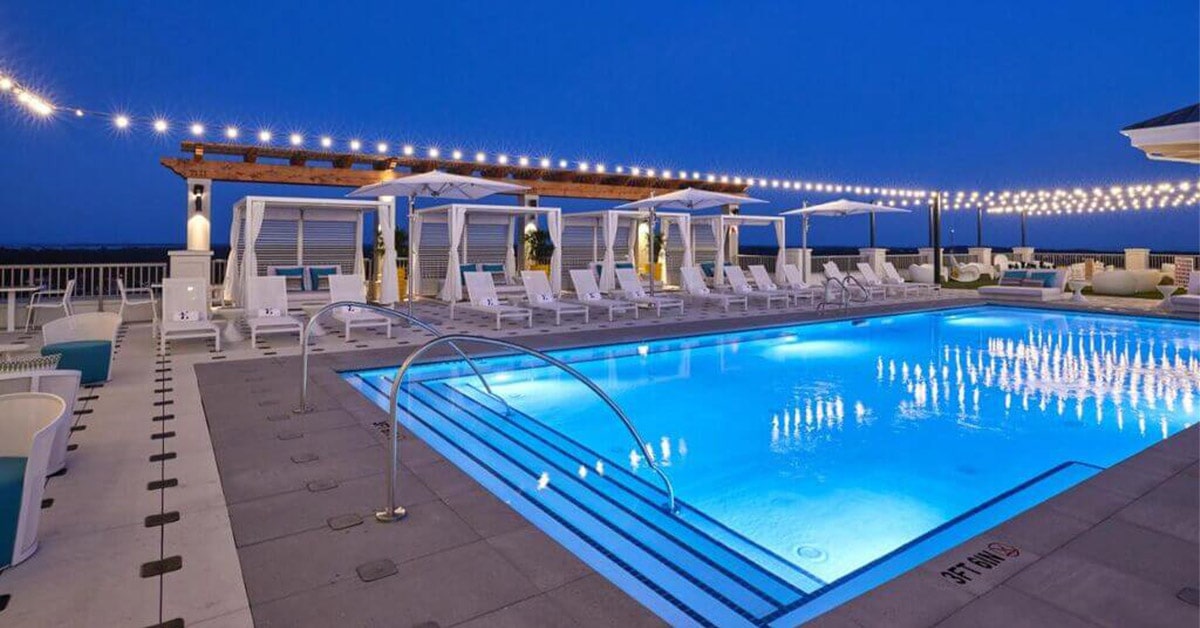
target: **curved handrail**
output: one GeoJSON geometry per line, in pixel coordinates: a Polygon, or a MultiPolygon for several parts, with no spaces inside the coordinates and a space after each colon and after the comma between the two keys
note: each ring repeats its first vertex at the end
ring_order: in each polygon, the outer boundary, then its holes
{"type": "MultiPolygon", "coordinates": [[[[870,300],[870,293],[864,284],[854,275],[846,275],[842,285],[852,282],[858,286],[863,295],[862,303],[870,300]]],[[[851,300],[848,295],[844,298],[851,300]]]]}
{"type": "MultiPolygon", "coordinates": [[[[300,400],[299,406],[292,411],[297,414],[307,413],[312,410],[307,404],[308,378],[309,339],[313,328],[320,317],[332,310],[345,307],[356,307],[370,310],[384,315],[397,317],[408,321],[440,338],[445,336],[436,327],[410,314],[375,304],[352,301],[337,301],[324,306],[310,317],[304,327],[301,340],[302,378],[300,400]]],[[[490,386],[477,366],[456,344],[449,344],[471,368],[484,387],[487,394],[501,402],[508,409],[507,403],[493,392],[490,386]]]]}
{"type": "Polygon", "coordinates": [[[409,355],[399,367],[393,381],[389,396],[391,448],[389,470],[387,477],[387,509],[376,513],[377,520],[385,522],[395,521],[404,515],[404,509],[396,504],[396,482],[398,471],[398,434],[397,411],[399,391],[406,373],[420,356],[438,344],[446,343],[453,345],[457,340],[506,348],[534,356],[564,371],[586,386],[599,397],[620,419],[640,449],[651,469],[655,471],[664,484],[668,499],[666,509],[671,513],[677,512],[675,493],[669,478],[649,454],[651,450],[628,417],[612,398],[587,377],[569,365],[543,352],[504,340],[465,334],[451,334],[434,338],[409,355]]]}
{"type": "Polygon", "coordinates": [[[838,285],[842,298],[841,303],[842,308],[846,307],[847,289],[843,280],[833,277],[827,277],[823,287],[824,291],[822,302],[818,304],[817,311],[822,310],[831,303],[830,296],[831,286],[838,285]]]}

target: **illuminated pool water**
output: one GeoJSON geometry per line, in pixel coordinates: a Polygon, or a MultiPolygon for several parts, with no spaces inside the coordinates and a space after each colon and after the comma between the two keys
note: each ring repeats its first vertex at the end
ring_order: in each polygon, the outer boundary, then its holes
{"type": "MultiPolygon", "coordinates": [[[[581,385],[559,371],[522,358],[485,361],[489,383],[520,419],[493,419],[496,431],[480,464],[521,446],[529,477],[511,478],[510,488],[537,501],[550,485],[570,497],[566,483],[588,482],[625,503],[617,475],[643,478],[635,490],[648,496],[660,486],[644,460],[652,455],[666,471],[686,508],[681,518],[796,590],[794,597],[770,590],[741,604],[739,594],[717,595],[734,603],[747,623],[767,623],[892,554],[997,506],[970,529],[932,539],[924,557],[1008,517],[1194,423],[1200,374],[1200,326],[1181,322],[1000,307],[982,307],[557,352],[616,399],[652,447],[639,452],[617,419],[581,385]],[[535,453],[551,447],[563,455],[544,461],[535,453]]],[[[485,413],[488,403],[458,363],[415,369],[410,419],[429,426],[485,413]]],[[[378,399],[395,370],[347,373],[352,382],[378,399]]],[[[760,577],[712,558],[736,583],[760,577]]],[[[465,435],[485,428],[464,426],[465,435]]]]}

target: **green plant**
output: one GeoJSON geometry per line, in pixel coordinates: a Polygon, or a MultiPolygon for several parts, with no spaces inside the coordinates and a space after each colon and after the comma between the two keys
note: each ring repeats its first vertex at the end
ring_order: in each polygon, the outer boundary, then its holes
{"type": "Polygon", "coordinates": [[[555,246],[547,230],[537,230],[525,233],[524,240],[529,250],[531,259],[536,263],[541,264],[549,264],[555,250],[555,246]]]}
{"type": "Polygon", "coordinates": [[[665,246],[665,234],[661,232],[656,232],[653,237],[652,258],[652,262],[656,263],[659,261],[665,246]]]}
{"type": "MultiPolygon", "coordinates": [[[[408,239],[406,230],[400,227],[396,227],[394,235],[394,245],[398,259],[406,259],[408,254],[408,239]]],[[[377,231],[374,246],[374,250],[377,255],[381,256],[384,248],[383,235],[381,231],[377,231]]]]}

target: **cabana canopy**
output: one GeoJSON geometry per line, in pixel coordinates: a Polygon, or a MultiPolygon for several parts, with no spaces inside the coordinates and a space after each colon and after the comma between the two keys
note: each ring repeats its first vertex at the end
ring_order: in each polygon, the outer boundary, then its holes
{"type": "Polygon", "coordinates": [[[696,242],[701,229],[708,229],[715,240],[714,282],[719,285],[724,282],[725,251],[731,230],[745,226],[774,226],[778,247],[775,268],[775,275],[781,278],[782,268],[785,262],[785,219],[781,216],[761,216],[735,214],[731,215],[691,216],[693,242],[696,242]]]}
{"type": "Polygon", "coordinates": [[[807,235],[809,227],[809,216],[843,217],[856,215],[867,214],[871,215],[870,230],[870,243],[873,248],[875,244],[875,215],[882,213],[911,213],[911,210],[844,199],[840,199],[825,203],[781,212],[780,216],[798,215],[802,217],[802,243],[801,270],[802,276],[806,281],[809,276],[807,246],[807,235]]]}
{"type": "MultiPolygon", "coordinates": [[[[625,258],[631,262],[635,260],[639,224],[651,218],[649,210],[629,209],[609,209],[603,210],[565,214],[562,219],[564,230],[563,247],[569,259],[568,266],[572,270],[583,256],[591,263],[599,263],[601,268],[599,287],[606,292],[616,287],[615,275],[618,245],[623,243],[625,250],[625,258]],[[591,253],[580,256],[573,253],[580,248],[591,253]],[[587,242],[580,242],[584,238],[590,239],[590,248],[587,242]],[[618,242],[624,234],[624,242],[618,242]]],[[[658,212],[656,215],[663,225],[663,233],[669,235],[673,225],[683,244],[683,265],[692,265],[690,214],[675,212],[658,212]]],[[[667,254],[664,249],[660,254],[667,254]]]]}
{"type": "MultiPolygon", "coordinates": [[[[517,272],[515,249],[516,221],[530,215],[544,215],[551,238],[556,245],[550,264],[551,284],[555,291],[561,291],[561,266],[562,214],[559,208],[542,207],[470,204],[450,204],[416,210],[411,227],[410,240],[413,256],[411,271],[418,281],[424,278],[422,262],[431,262],[432,267],[440,266],[435,259],[430,261],[429,256],[445,252],[446,266],[443,280],[437,292],[438,298],[445,301],[462,300],[463,294],[460,265],[469,263],[470,226],[498,231],[503,228],[503,263],[505,277],[512,281],[517,272]],[[438,237],[428,228],[434,225],[444,226],[446,231],[444,239],[438,237]]],[[[418,292],[423,292],[418,282],[418,292]]]]}
{"type": "MultiPolygon", "coordinates": [[[[395,207],[392,201],[250,196],[239,200],[234,206],[230,235],[230,251],[224,285],[225,298],[240,306],[250,302],[251,283],[247,278],[266,274],[270,266],[337,266],[341,273],[365,274],[362,246],[363,216],[366,211],[377,211],[379,225],[386,230],[395,228],[395,207]]],[[[387,302],[387,286],[391,286],[392,303],[395,299],[397,276],[395,265],[385,265],[382,269],[382,282],[385,289],[383,301],[387,302]]],[[[386,236],[383,241],[394,257],[394,239],[386,236]]]]}

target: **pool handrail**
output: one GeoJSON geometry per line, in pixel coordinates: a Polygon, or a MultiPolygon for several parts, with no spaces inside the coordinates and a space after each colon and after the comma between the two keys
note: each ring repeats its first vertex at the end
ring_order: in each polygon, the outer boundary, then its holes
{"type": "MultiPolygon", "coordinates": [[[[326,305],[312,315],[305,324],[302,334],[301,345],[302,377],[299,407],[293,408],[293,413],[298,414],[309,413],[312,409],[307,404],[308,379],[309,339],[318,319],[325,314],[338,308],[351,307],[363,308],[388,316],[394,316],[404,320],[439,337],[444,337],[443,333],[434,326],[408,313],[380,305],[354,301],[338,301],[326,305]]],[[[486,394],[504,404],[506,414],[509,406],[504,400],[495,394],[475,363],[455,343],[448,343],[470,367],[483,386],[486,394]]]]}
{"type": "Polygon", "coordinates": [[[817,307],[818,311],[822,310],[831,302],[829,298],[831,285],[837,285],[840,290],[841,300],[840,306],[843,308],[847,307],[850,300],[850,295],[848,285],[851,282],[855,283],[864,296],[862,302],[869,300],[869,293],[865,286],[854,275],[847,275],[843,278],[827,278],[824,287],[824,293],[822,301],[817,307]]]}
{"type": "Polygon", "coordinates": [[[399,391],[406,373],[421,355],[437,345],[445,343],[453,346],[459,341],[500,347],[533,356],[565,372],[590,389],[617,415],[639,448],[648,465],[662,480],[668,499],[665,509],[672,514],[677,513],[676,497],[671,481],[652,456],[650,448],[626,414],[607,393],[583,374],[566,363],[540,351],[510,341],[468,334],[449,334],[431,339],[409,355],[398,368],[392,383],[389,396],[390,457],[387,479],[387,508],[376,513],[376,519],[381,522],[393,522],[404,516],[404,508],[396,504],[396,484],[399,464],[398,445],[399,428],[397,414],[399,391]]]}

